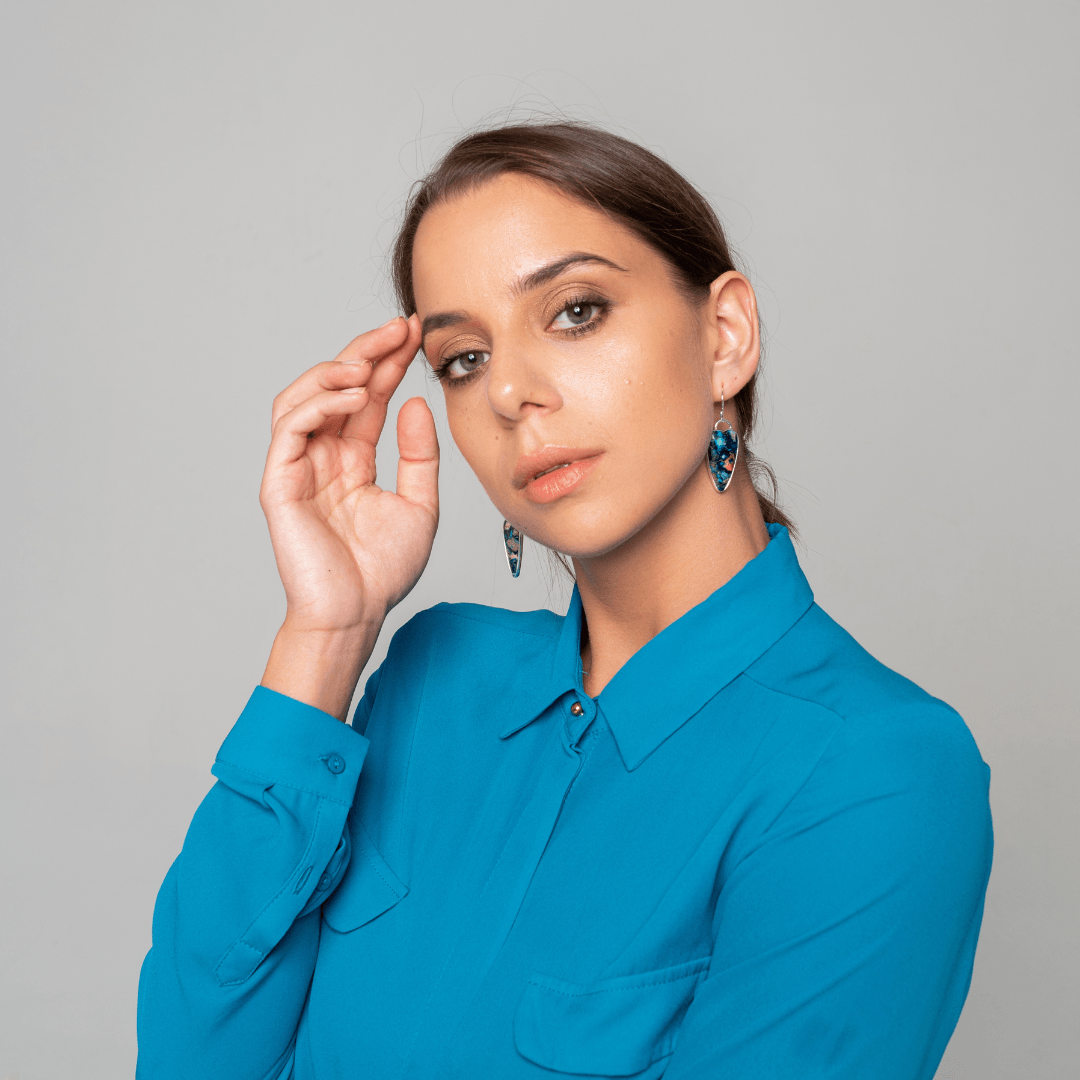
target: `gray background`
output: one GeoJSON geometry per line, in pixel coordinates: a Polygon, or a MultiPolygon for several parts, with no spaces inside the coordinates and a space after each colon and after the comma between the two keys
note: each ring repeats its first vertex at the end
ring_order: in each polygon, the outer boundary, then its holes
{"type": "MultiPolygon", "coordinates": [[[[4,645],[0,1080],[111,1080],[133,1073],[136,982],[157,889],[204,791],[215,750],[257,681],[284,605],[256,497],[273,394],[297,374],[392,314],[383,261],[407,187],[455,133],[497,109],[561,109],[606,123],[660,151],[713,196],[760,294],[770,344],[760,450],[775,466],[804,535],[803,562],[821,604],[881,659],[960,709],[992,767],[997,849],[973,987],[939,1080],[1061,1080],[1078,1060],[1078,814],[1076,476],[1077,5],[1061,3],[464,3],[36,3],[5,4],[0,77],[3,82],[2,252],[4,645]]],[[[498,518],[448,439],[442,419],[444,517],[428,572],[387,629],[442,598],[528,607],[566,603],[533,547],[520,582],[510,582],[499,549],[498,518]]],[[[440,407],[441,394],[416,367],[406,388],[440,407]]]]}

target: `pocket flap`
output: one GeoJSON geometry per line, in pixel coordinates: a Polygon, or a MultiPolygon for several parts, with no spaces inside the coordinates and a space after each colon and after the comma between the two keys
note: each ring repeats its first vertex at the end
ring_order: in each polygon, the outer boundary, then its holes
{"type": "Polygon", "coordinates": [[[362,823],[350,821],[352,857],[342,880],[333,894],[322,907],[323,920],[335,931],[346,933],[365,925],[397,904],[410,891],[392,871],[375,846],[362,823]]]}
{"type": "Polygon", "coordinates": [[[637,975],[610,978],[587,984],[575,984],[536,974],[529,979],[515,1014],[514,1033],[517,1050],[527,1059],[540,1066],[563,1073],[610,1077],[634,1076],[671,1053],[680,1026],[698,984],[709,966],[709,957],[637,975]]]}

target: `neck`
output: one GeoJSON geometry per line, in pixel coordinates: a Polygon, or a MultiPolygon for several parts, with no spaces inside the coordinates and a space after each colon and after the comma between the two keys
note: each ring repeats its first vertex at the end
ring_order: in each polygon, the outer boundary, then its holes
{"type": "Polygon", "coordinates": [[[594,558],[574,561],[584,618],[582,653],[586,693],[595,697],[630,657],[660,632],[713,593],[765,548],[769,538],[754,490],[745,468],[738,468],[727,490],[721,495],[714,490],[704,461],[674,498],[643,529],[612,551],[594,558]]]}

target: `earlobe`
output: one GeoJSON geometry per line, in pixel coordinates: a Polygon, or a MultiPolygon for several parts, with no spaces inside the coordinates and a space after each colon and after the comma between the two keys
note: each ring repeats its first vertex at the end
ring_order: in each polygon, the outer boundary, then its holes
{"type": "Polygon", "coordinates": [[[716,279],[710,287],[709,303],[715,347],[712,372],[713,400],[719,402],[723,394],[730,400],[747,384],[756,371],[759,360],[760,340],[756,296],[748,279],[737,271],[729,271],[716,279]]]}

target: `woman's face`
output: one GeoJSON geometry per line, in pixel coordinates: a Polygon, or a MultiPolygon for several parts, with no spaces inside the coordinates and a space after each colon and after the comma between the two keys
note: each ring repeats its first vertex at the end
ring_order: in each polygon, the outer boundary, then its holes
{"type": "Polygon", "coordinates": [[[442,382],[452,436],[499,511],[531,539],[582,559],[609,552],[648,524],[696,472],[706,477],[705,454],[714,418],[716,333],[709,333],[711,304],[692,305],[677,287],[665,260],[621,223],[543,183],[519,174],[506,174],[430,209],[420,223],[413,254],[414,286],[425,354],[442,382]]]}

